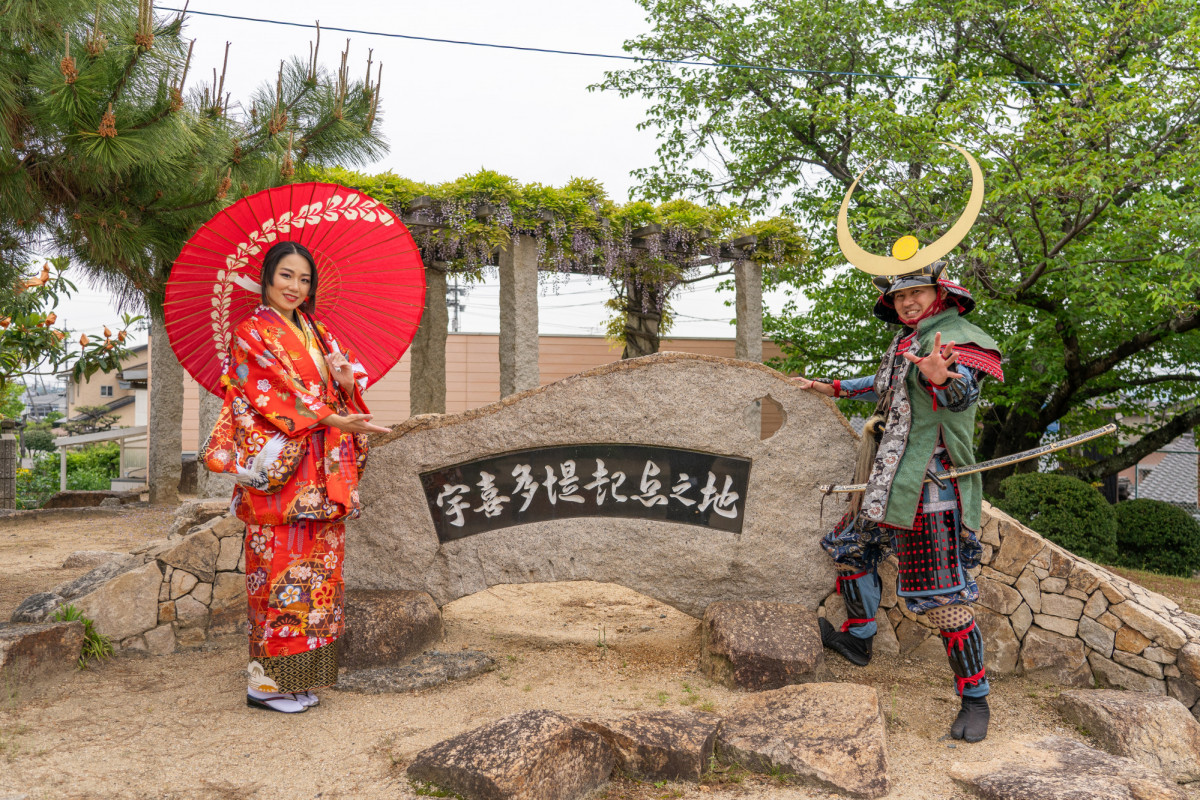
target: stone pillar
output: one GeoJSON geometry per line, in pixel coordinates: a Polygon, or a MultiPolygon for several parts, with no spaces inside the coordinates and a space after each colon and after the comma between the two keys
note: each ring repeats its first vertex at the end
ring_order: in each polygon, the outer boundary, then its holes
{"type": "Polygon", "coordinates": [[[232,476],[224,473],[212,473],[205,468],[203,462],[203,447],[216,422],[218,416],[223,406],[223,398],[215,396],[202,387],[198,387],[199,400],[198,429],[197,477],[197,498],[231,497],[235,482],[232,476]]]}
{"type": "Polygon", "coordinates": [[[14,432],[16,424],[13,420],[0,420],[0,510],[12,510],[16,508],[16,472],[19,462],[18,442],[14,432]]]}
{"type": "Polygon", "coordinates": [[[540,381],[538,359],[538,273],[537,242],[531,235],[521,235],[513,244],[501,251],[499,261],[500,289],[500,313],[499,352],[501,398],[539,386],[540,381]]]}
{"type": "Polygon", "coordinates": [[[444,414],[446,410],[446,349],[449,316],[446,301],[446,264],[442,262],[432,262],[425,268],[426,286],[426,305],[422,318],[411,345],[410,382],[410,416],[419,414],[432,413],[444,414]]]}
{"type": "Polygon", "coordinates": [[[736,333],[735,358],[762,363],[763,358],[762,343],[762,272],[760,264],[750,261],[736,261],[734,267],[736,298],[736,333]]]}
{"type": "Polygon", "coordinates": [[[170,346],[164,323],[157,315],[151,313],[150,406],[148,441],[148,469],[149,499],[152,504],[175,504],[179,503],[178,490],[182,467],[183,369],[170,346]]]}

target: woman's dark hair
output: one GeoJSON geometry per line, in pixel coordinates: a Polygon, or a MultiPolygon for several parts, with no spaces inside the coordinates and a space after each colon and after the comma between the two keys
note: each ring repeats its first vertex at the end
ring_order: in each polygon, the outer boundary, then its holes
{"type": "Polygon", "coordinates": [[[286,256],[292,254],[300,255],[308,262],[311,272],[311,281],[308,295],[298,309],[310,315],[315,313],[315,301],[318,283],[318,275],[314,259],[308,249],[302,244],[292,241],[281,241],[276,243],[269,249],[264,257],[260,281],[260,288],[262,303],[266,305],[266,288],[272,284],[279,261],[286,256]]]}

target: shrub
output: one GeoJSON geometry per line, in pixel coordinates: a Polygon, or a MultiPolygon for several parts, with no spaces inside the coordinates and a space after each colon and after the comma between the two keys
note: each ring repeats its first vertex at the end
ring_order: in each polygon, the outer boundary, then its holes
{"type": "Polygon", "coordinates": [[[70,603],[58,608],[52,616],[53,621],[81,621],[84,627],[84,639],[77,665],[79,669],[87,669],[89,660],[101,661],[113,655],[114,650],[110,638],[95,631],[93,621],[83,616],[82,611],[70,603]]]}
{"type": "Polygon", "coordinates": [[[1117,504],[1115,511],[1118,524],[1117,541],[1120,563],[1125,566],[1171,575],[1187,577],[1200,568],[1200,523],[1184,510],[1169,503],[1151,499],[1134,499],[1117,504]]]}
{"type": "Polygon", "coordinates": [[[53,452],[55,448],[54,442],[57,437],[48,430],[36,429],[29,429],[24,432],[23,439],[26,448],[32,451],[53,452]]]}
{"type": "Polygon", "coordinates": [[[1000,487],[1003,496],[995,503],[999,508],[1050,540],[1079,556],[1103,563],[1114,563],[1117,558],[1117,524],[1115,510],[1094,487],[1076,478],[1055,474],[1028,473],[1013,475],[1002,481],[1000,487]]]}
{"type": "MultiPolygon", "coordinates": [[[[69,451],[67,455],[67,489],[72,490],[105,490],[110,488],[111,479],[118,476],[119,446],[115,443],[101,443],[76,451],[69,451]]],[[[37,508],[59,489],[59,455],[55,453],[36,458],[32,469],[17,469],[17,506],[20,510],[37,508]]]]}

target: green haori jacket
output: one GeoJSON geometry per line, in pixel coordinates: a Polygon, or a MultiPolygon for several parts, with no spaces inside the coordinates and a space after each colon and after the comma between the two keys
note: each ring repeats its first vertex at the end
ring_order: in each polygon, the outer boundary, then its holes
{"type": "MultiPolygon", "coordinates": [[[[909,334],[906,328],[896,335],[882,361],[875,380],[875,393],[882,398],[890,386],[895,386],[883,433],[862,505],[862,514],[871,521],[901,528],[912,528],[928,464],[940,437],[953,464],[959,466],[975,463],[973,441],[977,404],[957,413],[942,407],[935,410],[929,393],[919,380],[920,371],[896,352],[899,342],[909,334]]],[[[968,344],[999,352],[996,342],[978,327],[962,318],[955,307],[918,322],[916,343],[910,351],[919,356],[931,353],[935,335],[940,332],[942,343],[968,344]]],[[[975,474],[958,479],[963,526],[976,532],[981,525],[982,477],[975,474]]]]}

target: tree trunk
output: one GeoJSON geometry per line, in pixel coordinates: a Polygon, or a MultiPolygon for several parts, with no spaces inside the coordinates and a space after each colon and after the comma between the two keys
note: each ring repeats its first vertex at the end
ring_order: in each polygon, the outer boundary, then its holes
{"type": "Polygon", "coordinates": [[[202,387],[198,387],[199,401],[199,414],[197,468],[197,497],[202,498],[231,497],[235,482],[232,476],[225,473],[212,473],[205,468],[203,461],[203,447],[215,424],[223,405],[223,399],[212,394],[202,387]]]}
{"type": "Polygon", "coordinates": [[[183,370],[170,345],[163,320],[157,314],[151,314],[150,410],[148,444],[148,475],[150,504],[178,504],[182,461],[183,370]]]}
{"type": "Polygon", "coordinates": [[[624,286],[625,308],[625,345],[622,355],[623,360],[657,353],[661,347],[659,333],[662,315],[662,305],[659,301],[659,293],[651,286],[627,279],[624,286]]]}

